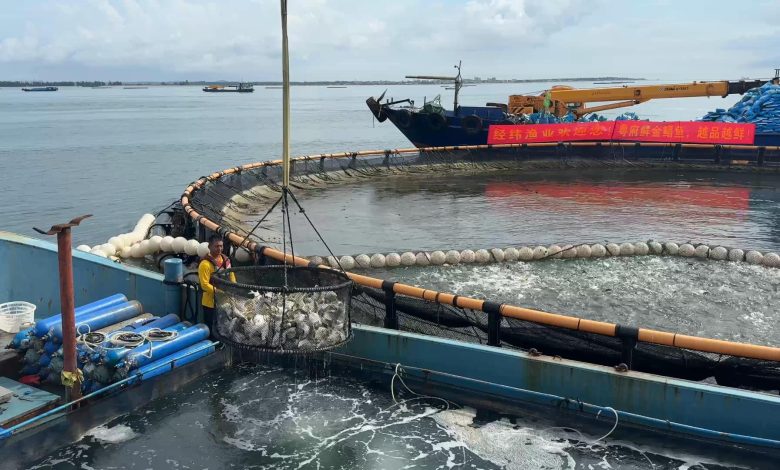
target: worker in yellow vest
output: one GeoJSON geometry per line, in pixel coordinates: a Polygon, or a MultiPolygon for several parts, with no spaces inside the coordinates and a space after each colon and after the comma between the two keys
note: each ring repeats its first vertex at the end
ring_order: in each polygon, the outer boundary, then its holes
{"type": "MultiPolygon", "coordinates": [[[[230,259],[223,254],[224,244],[223,239],[217,234],[210,236],[208,245],[209,249],[209,253],[200,261],[198,269],[198,275],[202,293],[202,298],[201,302],[204,314],[204,319],[211,329],[213,329],[215,312],[215,288],[211,283],[211,278],[214,273],[223,270],[231,268],[230,259]]],[[[235,273],[230,273],[229,277],[232,282],[236,282],[235,273]]]]}

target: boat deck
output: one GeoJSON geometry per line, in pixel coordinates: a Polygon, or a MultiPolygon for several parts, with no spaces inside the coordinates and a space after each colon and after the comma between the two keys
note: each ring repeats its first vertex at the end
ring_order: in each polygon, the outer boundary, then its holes
{"type": "Polygon", "coordinates": [[[6,377],[0,377],[0,391],[3,388],[8,389],[12,394],[10,400],[4,403],[0,403],[0,427],[6,428],[22,422],[45,411],[54,407],[60,399],[58,395],[17,382],[6,377]]]}

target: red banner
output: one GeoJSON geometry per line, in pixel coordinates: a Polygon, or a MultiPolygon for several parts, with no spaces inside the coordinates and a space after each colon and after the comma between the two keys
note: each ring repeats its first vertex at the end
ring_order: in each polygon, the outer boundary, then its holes
{"type": "Polygon", "coordinates": [[[490,125],[488,132],[488,144],[511,144],[580,141],[617,141],[728,144],[750,145],[754,143],[755,131],[755,124],[689,121],[685,122],[617,121],[606,121],[604,122],[592,122],[528,125],[490,125]]]}
{"type": "Polygon", "coordinates": [[[595,141],[610,140],[615,124],[613,120],[603,122],[590,122],[551,124],[490,125],[488,132],[488,144],[506,144],[575,141],[595,141]]]}
{"type": "Polygon", "coordinates": [[[740,144],[753,145],[755,136],[755,124],[712,122],[660,122],[638,121],[617,121],[614,130],[612,140],[619,141],[692,143],[723,144],[740,144]]]}

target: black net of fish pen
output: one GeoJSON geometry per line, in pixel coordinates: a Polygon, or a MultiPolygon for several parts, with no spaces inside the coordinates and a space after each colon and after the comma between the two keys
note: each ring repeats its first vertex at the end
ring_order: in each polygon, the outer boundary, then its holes
{"type": "MultiPolygon", "coordinates": [[[[357,286],[353,298],[353,318],[357,323],[388,327],[388,312],[392,312],[398,329],[411,332],[488,345],[489,335],[488,313],[450,306],[395,294],[390,297],[384,290],[357,286]],[[392,309],[388,310],[388,297],[392,302],[392,309]]],[[[632,349],[631,369],[665,376],[698,381],[706,380],[724,385],[759,390],[780,390],[780,363],[705,353],[674,347],[638,342],[632,349]]],[[[625,361],[625,345],[621,338],[600,335],[538,324],[503,316],[500,323],[500,346],[527,351],[534,350],[541,354],[607,366],[617,366],[625,361]]]]}
{"type": "MultiPolygon", "coordinates": [[[[542,148],[522,147],[500,149],[458,149],[402,154],[390,150],[371,156],[346,155],[339,158],[317,157],[294,161],[291,186],[296,189],[317,188],[359,180],[393,175],[436,174],[514,170],[621,167],[644,170],[651,168],[710,168],[729,165],[733,159],[758,164],[755,150],[724,149],[713,155],[712,149],[682,148],[675,146],[652,148],[603,145],[583,148],[567,145],[542,148]]],[[[780,390],[780,363],[725,356],[639,342],[633,349],[632,369],[690,380],[710,380],[725,385],[766,390],[780,390]]],[[[267,207],[280,198],[282,173],[281,166],[269,165],[234,172],[205,183],[190,199],[192,209],[222,226],[220,230],[246,235],[247,229],[267,207]]],[[[500,346],[537,351],[543,354],[611,366],[624,362],[624,344],[621,339],[542,325],[504,317],[500,323],[500,346]]],[[[392,299],[394,318],[390,325],[405,331],[483,344],[488,344],[488,313],[396,295],[392,299]]],[[[386,292],[357,285],[352,300],[352,317],[357,322],[377,326],[388,326],[386,292]]],[[[780,164],[780,151],[761,153],[763,168],[776,169],[780,164]]],[[[274,231],[261,228],[252,238],[263,244],[273,242],[274,231]]]]}
{"type": "Polygon", "coordinates": [[[231,346],[246,350],[279,353],[311,353],[331,349],[347,342],[351,337],[351,302],[352,282],[343,272],[317,267],[249,266],[219,271],[211,278],[215,289],[215,308],[214,333],[217,338],[231,346]]]}

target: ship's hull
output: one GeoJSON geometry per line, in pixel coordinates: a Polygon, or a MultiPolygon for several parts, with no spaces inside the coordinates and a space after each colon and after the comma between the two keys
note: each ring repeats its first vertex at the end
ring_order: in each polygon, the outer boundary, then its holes
{"type": "Polygon", "coordinates": [[[251,89],[214,89],[204,88],[203,90],[204,92],[215,93],[251,93],[255,90],[251,89]]]}
{"type": "MultiPolygon", "coordinates": [[[[377,107],[378,103],[372,105],[369,99],[369,107],[377,118],[381,121],[388,120],[394,124],[412,144],[419,148],[431,147],[483,145],[488,144],[488,130],[490,125],[507,124],[514,124],[506,120],[502,109],[497,107],[459,107],[458,113],[448,110],[443,113],[443,120],[428,113],[424,113],[403,108],[392,108],[385,106],[377,107]]],[[[755,146],[780,146],[780,134],[766,134],[756,134],[755,141],[755,146]]]]}
{"type": "MultiPolygon", "coordinates": [[[[636,428],[662,436],[674,435],[677,443],[685,438],[710,442],[723,449],[744,449],[750,457],[761,460],[776,458],[780,445],[780,435],[775,418],[780,412],[780,399],[774,394],[755,392],[631,371],[617,371],[613,368],[520,351],[355,324],[353,341],[321,358],[346,366],[354,374],[368,373],[370,380],[380,380],[385,386],[394,371],[402,370],[405,380],[421,393],[442,396],[462,404],[503,414],[523,414],[535,407],[550,417],[556,410],[572,417],[589,419],[616,415],[617,434],[636,428]]],[[[60,413],[23,430],[9,439],[0,439],[0,450],[9,457],[0,466],[13,462],[19,468],[59,446],[78,438],[89,428],[181,388],[201,376],[231,364],[230,355],[218,353],[163,375],[122,390],[73,411],[60,413]]],[[[5,269],[0,269],[0,278],[6,281],[0,291],[0,300],[23,298],[35,300],[45,314],[59,310],[56,274],[50,267],[56,260],[56,249],[52,244],[7,233],[0,233],[0,253],[7,262],[5,269]]],[[[119,291],[143,301],[153,311],[165,311],[163,277],[76,251],[73,255],[77,302],[119,291]]]]}

